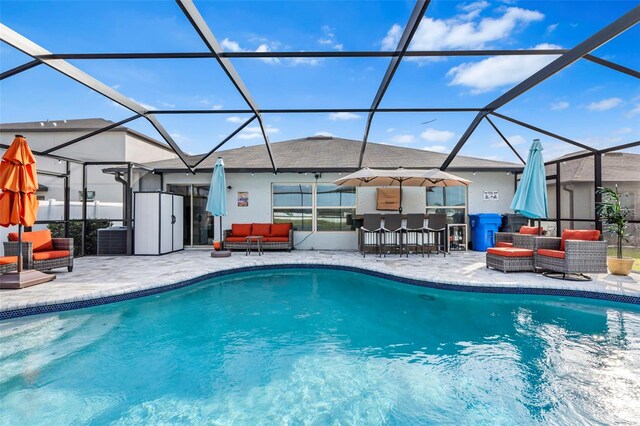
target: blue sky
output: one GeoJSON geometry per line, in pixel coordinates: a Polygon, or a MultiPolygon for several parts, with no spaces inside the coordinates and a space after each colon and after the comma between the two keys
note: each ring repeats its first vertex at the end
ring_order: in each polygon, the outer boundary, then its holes
{"type": "MultiPolygon", "coordinates": [[[[413,2],[299,1],[195,1],[225,51],[393,50],[413,7],[413,2]]],[[[205,47],[174,1],[70,1],[1,1],[1,22],[54,53],[107,52],[173,52],[206,51],[205,47]]],[[[638,4],[634,1],[481,1],[459,2],[433,0],[410,48],[419,50],[571,48],[638,4]]],[[[622,144],[640,139],[640,86],[637,79],[582,60],[524,94],[498,111],[570,138],[598,147],[622,144]]],[[[291,60],[233,59],[233,63],[260,108],[369,108],[389,61],[384,58],[324,59],[291,60]]],[[[404,59],[380,107],[482,107],[555,58],[546,56],[514,57],[469,57],[438,59],[404,59]]],[[[142,104],[157,109],[194,109],[247,108],[214,59],[186,60],[125,60],[71,61],[74,65],[142,104]]],[[[0,121],[5,122],[101,117],[115,121],[128,117],[130,112],[42,65],[0,82],[0,121]]],[[[376,114],[371,130],[369,141],[448,153],[473,118],[473,113],[376,114]]],[[[322,133],[356,139],[363,137],[366,114],[265,115],[265,121],[273,142],[322,133]]],[[[248,117],[230,115],[160,116],[161,122],[185,151],[192,153],[206,152],[248,117]]],[[[636,26],[594,52],[597,56],[640,70],[640,26],[636,26]]],[[[495,122],[525,158],[531,139],[540,137],[547,160],[575,150],[571,146],[496,118],[495,122]]],[[[483,122],[460,153],[507,161],[517,160],[489,125],[483,122]]],[[[2,72],[30,60],[27,56],[6,45],[0,46],[2,72]]],[[[229,148],[263,143],[256,126],[252,125],[225,146],[229,148]]],[[[129,126],[159,139],[157,132],[139,119],[129,126]]]]}

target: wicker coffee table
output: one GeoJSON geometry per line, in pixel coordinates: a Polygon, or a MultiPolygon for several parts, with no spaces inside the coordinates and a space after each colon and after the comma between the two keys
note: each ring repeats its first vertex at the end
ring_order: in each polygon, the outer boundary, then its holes
{"type": "Polygon", "coordinates": [[[253,246],[254,242],[255,243],[257,250],[259,256],[261,256],[263,252],[262,244],[263,242],[263,236],[248,236],[245,238],[246,242],[246,251],[245,255],[247,256],[251,253],[253,246]]]}

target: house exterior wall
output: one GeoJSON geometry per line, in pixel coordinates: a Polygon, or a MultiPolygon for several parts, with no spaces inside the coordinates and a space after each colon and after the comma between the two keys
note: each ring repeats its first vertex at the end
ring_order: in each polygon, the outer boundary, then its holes
{"type": "MultiPolygon", "coordinates": [[[[270,173],[257,173],[253,176],[248,173],[226,173],[227,185],[232,187],[227,193],[228,215],[223,218],[223,229],[229,229],[232,223],[272,222],[272,210],[271,187],[273,183],[316,183],[313,174],[281,173],[274,175],[270,173]],[[249,192],[249,207],[237,207],[237,192],[249,192]]],[[[457,173],[458,175],[474,182],[468,189],[468,213],[490,212],[501,213],[510,212],[509,206],[514,193],[514,177],[503,172],[479,172],[474,175],[470,173],[457,173]],[[483,201],[484,190],[499,191],[499,201],[483,201]]],[[[298,249],[332,250],[339,249],[355,250],[357,246],[357,231],[313,232],[296,231],[294,243],[298,249]]],[[[426,201],[425,188],[403,188],[403,213],[424,213],[426,209],[426,201]]],[[[164,177],[164,190],[170,185],[210,185],[211,173],[199,173],[195,175],[184,173],[166,173],[164,177]]],[[[375,208],[376,198],[376,188],[362,188],[357,189],[356,214],[379,213],[375,208]]],[[[342,176],[336,173],[327,174],[318,179],[318,184],[329,184],[342,176]]],[[[149,188],[154,186],[146,181],[154,178],[149,175],[143,179],[141,186],[149,188]]]]}

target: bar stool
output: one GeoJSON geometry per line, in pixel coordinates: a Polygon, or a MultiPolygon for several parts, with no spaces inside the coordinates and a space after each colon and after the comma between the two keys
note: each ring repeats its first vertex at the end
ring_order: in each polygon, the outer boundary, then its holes
{"type": "Polygon", "coordinates": [[[366,257],[367,248],[374,248],[380,256],[381,244],[381,233],[382,229],[381,225],[382,217],[380,214],[364,214],[363,224],[360,230],[360,250],[364,257],[366,257]]]}
{"type": "Polygon", "coordinates": [[[406,237],[406,241],[404,244],[408,258],[409,248],[413,247],[416,253],[420,250],[422,257],[424,257],[425,235],[426,230],[425,223],[425,219],[426,215],[421,213],[417,213],[413,214],[407,214],[407,219],[406,226],[404,229],[404,234],[406,237]]]}
{"type": "Polygon", "coordinates": [[[402,238],[403,231],[402,224],[402,216],[399,214],[392,214],[388,215],[385,215],[384,225],[381,230],[382,234],[382,245],[381,249],[386,258],[387,250],[387,246],[391,245],[394,249],[398,249],[401,256],[403,251],[402,238]]]}
{"type": "Polygon", "coordinates": [[[434,237],[436,252],[437,254],[440,253],[440,249],[442,246],[442,252],[446,258],[446,235],[447,219],[446,214],[428,214],[428,221],[426,230],[429,237],[429,241],[431,241],[431,237],[434,237]]]}

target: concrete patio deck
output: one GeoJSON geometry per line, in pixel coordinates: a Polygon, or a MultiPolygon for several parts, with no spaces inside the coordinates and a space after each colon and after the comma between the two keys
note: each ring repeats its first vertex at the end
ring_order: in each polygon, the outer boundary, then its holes
{"type": "Polygon", "coordinates": [[[188,249],[184,251],[157,257],[124,256],[112,257],[97,256],[77,258],[72,274],[58,269],[55,281],[20,290],[0,290],[0,312],[12,311],[26,308],[95,299],[164,286],[196,278],[209,273],[238,268],[264,265],[297,264],[334,265],[360,268],[391,275],[434,283],[443,283],[464,286],[483,286],[505,288],[567,289],[628,296],[640,298],[640,274],[633,273],[628,278],[606,274],[595,274],[592,282],[575,282],[550,279],[539,274],[523,272],[507,274],[485,268],[485,254],[480,252],[457,252],[447,256],[437,255],[422,258],[416,255],[401,258],[394,254],[382,259],[370,254],[365,259],[358,252],[336,251],[316,251],[268,252],[259,257],[255,252],[248,256],[241,252],[234,252],[230,258],[211,258],[209,249],[188,249]]]}

